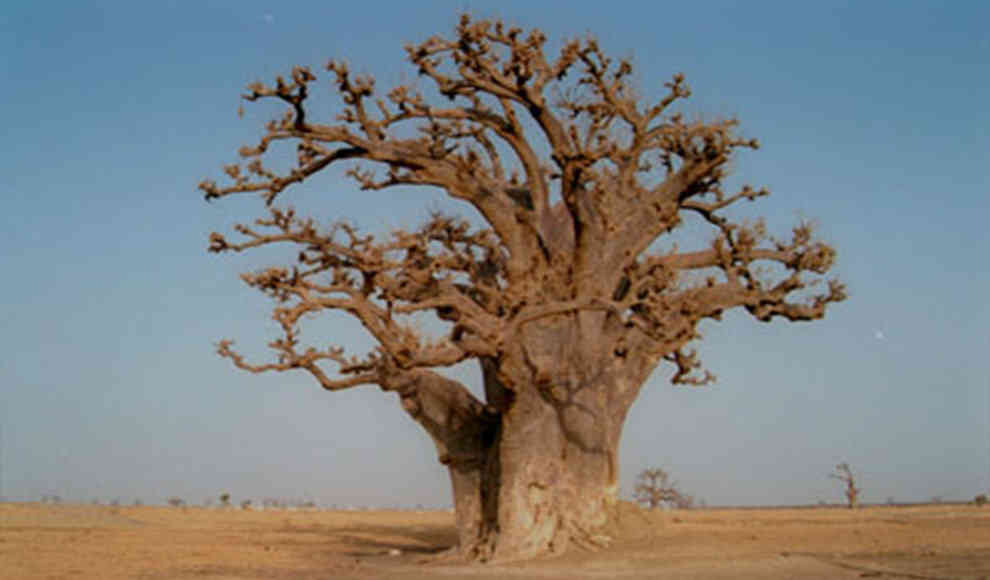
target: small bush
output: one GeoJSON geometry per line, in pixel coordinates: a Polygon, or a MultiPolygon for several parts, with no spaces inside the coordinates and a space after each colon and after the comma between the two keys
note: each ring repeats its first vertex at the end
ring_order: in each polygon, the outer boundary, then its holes
{"type": "Polygon", "coordinates": [[[979,494],[974,498],[973,502],[976,506],[981,507],[986,504],[988,500],[986,494],[979,494]]]}

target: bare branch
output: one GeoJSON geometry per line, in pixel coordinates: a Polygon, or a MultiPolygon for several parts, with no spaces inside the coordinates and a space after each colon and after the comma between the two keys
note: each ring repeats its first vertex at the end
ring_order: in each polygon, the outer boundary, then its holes
{"type": "Polygon", "coordinates": [[[332,360],[342,363],[341,373],[357,367],[347,362],[342,362],[340,357],[341,351],[332,351],[319,352],[312,349],[301,355],[296,355],[284,348],[278,343],[273,343],[272,347],[282,351],[284,355],[280,362],[255,365],[246,362],[242,355],[232,349],[233,341],[224,340],[217,344],[217,352],[223,357],[231,359],[236,367],[254,373],[260,373],[272,371],[283,371],[295,369],[304,369],[314,376],[324,389],[331,390],[341,390],[356,386],[368,384],[378,384],[381,378],[378,372],[359,372],[348,377],[340,379],[330,379],[316,363],[320,360],[332,360]]]}
{"type": "Polygon", "coordinates": [[[701,364],[697,357],[696,351],[685,352],[679,349],[673,352],[665,358],[677,366],[677,372],[671,380],[672,384],[683,384],[697,386],[708,384],[715,381],[716,377],[708,371],[706,369],[700,377],[694,373],[701,368],[701,364]]]}

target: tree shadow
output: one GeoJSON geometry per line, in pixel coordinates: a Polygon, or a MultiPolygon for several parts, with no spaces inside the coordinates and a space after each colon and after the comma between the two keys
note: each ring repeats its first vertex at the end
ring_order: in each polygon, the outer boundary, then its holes
{"type": "Polygon", "coordinates": [[[341,553],[355,557],[392,555],[396,549],[402,554],[409,554],[426,556],[441,553],[455,546],[458,540],[457,530],[452,526],[444,525],[361,525],[335,529],[332,533],[335,538],[350,547],[341,553]]]}

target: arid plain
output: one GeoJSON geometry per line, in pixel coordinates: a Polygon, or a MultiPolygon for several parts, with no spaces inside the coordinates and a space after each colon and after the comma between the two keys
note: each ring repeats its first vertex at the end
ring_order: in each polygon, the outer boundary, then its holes
{"type": "Polygon", "coordinates": [[[956,504],[897,507],[777,509],[707,509],[649,513],[627,504],[621,512],[624,537],[613,548],[597,553],[575,552],[538,562],[467,566],[436,557],[456,540],[452,514],[440,511],[308,511],[24,504],[0,504],[0,577],[21,580],[89,578],[162,580],[188,578],[217,580],[252,579],[312,580],[334,578],[475,578],[862,578],[969,579],[990,578],[990,507],[956,504]]]}

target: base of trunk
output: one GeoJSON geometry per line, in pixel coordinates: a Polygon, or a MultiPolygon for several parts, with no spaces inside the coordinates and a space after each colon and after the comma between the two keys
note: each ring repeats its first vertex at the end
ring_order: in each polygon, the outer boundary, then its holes
{"type": "Polygon", "coordinates": [[[590,421],[588,426],[570,416],[570,408],[563,411],[534,394],[517,397],[492,434],[491,444],[485,448],[486,457],[477,472],[450,465],[462,551],[466,558],[483,561],[511,561],[561,553],[572,547],[596,549],[608,546],[612,539],[608,531],[617,503],[616,444],[600,426],[607,421],[590,421]]]}
{"type": "Polygon", "coordinates": [[[620,501],[606,510],[606,521],[604,525],[588,528],[562,517],[556,519],[555,525],[540,526],[535,530],[518,529],[492,530],[486,535],[469,539],[430,559],[436,561],[455,561],[498,564],[556,555],[571,550],[600,551],[614,546],[653,540],[663,524],[663,514],[642,509],[633,502],[620,501]]]}
{"type": "Polygon", "coordinates": [[[411,371],[388,387],[400,394],[403,408],[432,435],[441,462],[448,467],[452,484],[461,555],[476,561],[510,561],[560,553],[572,547],[596,549],[610,545],[613,536],[609,531],[618,501],[618,444],[627,405],[635,391],[632,383],[613,377],[609,366],[589,359],[574,364],[570,372],[553,372],[566,356],[543,350],[570,343],[549,330],[548,336],[535,332],[524,353],[512,359],[517,363],[489,361],[483,368],[487,404],[483,404],[461,385],[431,372],[411,371]]]}

